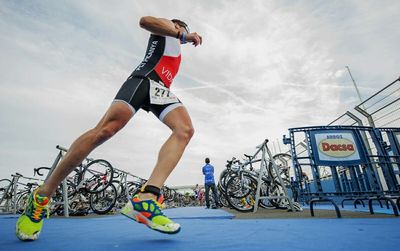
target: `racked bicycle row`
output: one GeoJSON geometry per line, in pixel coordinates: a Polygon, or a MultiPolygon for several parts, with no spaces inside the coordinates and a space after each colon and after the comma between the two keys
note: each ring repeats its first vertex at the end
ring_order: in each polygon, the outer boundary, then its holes
{"type": "MultiPolygon", "coordinates": [[[[290,186],[288,162],[291,156],[285,153],[277,154],[270,158],[266,158],[267,140],[259,148],[255,155],[245,155],[245,159],[241,161],[235,158],[227,161],[226,168],[220,175],[218,184],[219,202],[213,201],[213,196],[211,204],[233,208],[242,212],[254,211],[256,205],[266,208],[294,209],[299,211],[300,207],[288,198],[286,189],[290,186]],[[261,176],[259,167],[265,167],[261,176]],[[273,164],[276,168],[274,172],[273,164]],[[261,199],[257,198],[257,193],[261,199]]],[[[137,193],[147,180],[114,167],[107,160],[86,158],[63,182],[58,188],[52,198],[50,209],[50,214],[67,215],[85,215],[91,212],[98,214],[106,214],[110,212],[115,212],[122,208],[129,199],[137,193]]],[[[0,212],[6,212],[21,213],[25,207],[26,200],[29,194],[45,180],[53,171],[68,149],[57,146],[59,152],[52,166],[35,168],[33,177],[27,177],[18,173],[11,175],[11,179],[0,179],[0,212]]],[[[200,197],[188,193],[184,194],[165,186],[161,189],[165,200],[165,207],[203,206],[204,202],[200,197]]]]}
{"type": "Polygon", "coordinates": [[[249,212],[256,211],[258,206],[268,209],[288,209],[294,211],[301,211],[302,209],[298,203],[293,201],[290,190],[291,186],[289,171],[289,161],[291,157],[288,153],[281,153],[272,155],[267,146],[268,140],[265,140],[262,144],[258,146],[255,154],[251,155],[244,154],[244,159],[240,160],[235,157],[227,161],[226,167],[219,176],[218,189],[220,195],[221,204],[227,207],[233,208],[241,212],[249,212]]]}
{"type": "MultiPolygon", "coordinates": [[[[107,161],[103,159],[96,159],[86,158],[62,183],[58,188],[51,200],[50,214],[67,215],[85,215],[91,212],[98,214],[105,214],[118,210],[133,196],[138,192],[146,180],[123,170],[118,169],[114,167],[107,161]]],[[[34,168],[34,177],[28,177],[18,173],[12,174],[10,179],[6,178],[0,180],[0,212],[22,213],[29,194],[43,182],[53,172],[55,167],[67,151],[64,147],[56,146],[59,152],[54,163],[51,167],[44,167],[34,168]]],[[[190,203],[187,198],[175,190],[165,186],[161,189],[168,207],[184,206],[186,202],[190,203]]]]}

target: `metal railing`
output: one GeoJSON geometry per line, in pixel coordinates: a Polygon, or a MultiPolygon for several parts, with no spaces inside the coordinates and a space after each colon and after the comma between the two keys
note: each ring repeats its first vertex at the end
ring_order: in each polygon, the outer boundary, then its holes
{"type": "MultiPolygon", "coordinates": [[[[381,127],[394,127],[392,128],[400,127],[400,77],[378,91],[352,109],[347,111],[343,114],[328,124],[328,126],[337,125],[362,126],[381,127]]],[[[364,142],[366,143],[367,149],[370,155],[376,154],[376,149],[370,137],[364,134],[363,135],[364,142]]],[[[330,177],[330,170],[326,167],[324,177],[330,177]]]]}
{"type": "Polygon", "coordinates": [[[347,111],[343,114],[328,124],[329,125],[352,125],[378,127],[400,127],[400,77],[368,98],[361,103],[355,106],[354,109],[347,111]]]}

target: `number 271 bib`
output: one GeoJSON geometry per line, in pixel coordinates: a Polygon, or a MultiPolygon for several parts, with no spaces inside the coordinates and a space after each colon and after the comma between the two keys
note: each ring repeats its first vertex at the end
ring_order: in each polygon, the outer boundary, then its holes
{"type": "Polygon", "coordinates": [[[178,98],[167,88],[160,84],[154,81],[150,80],[150,91],[149,89],[150,102],[151,104],[162,105],[179,102],[178,98]]]}

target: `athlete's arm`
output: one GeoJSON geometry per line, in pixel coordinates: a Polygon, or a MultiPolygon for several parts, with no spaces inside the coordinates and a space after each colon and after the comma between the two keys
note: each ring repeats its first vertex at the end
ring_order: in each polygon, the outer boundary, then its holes
{"type": "Polygon", "coordinates": [[[167,19],[163,18],[157,18],[150,16],[145,16],[140,19],[139,23],[141,28],[142,28],[155,34],[163,36],[167,36],[176,37],[178,34],[179,30],[175,28],[175,26],[173,22],[167,19]]]}
{"type": "MultiPolygon", "coordinates": [[[[142,28],[152,33],[163,36],[177,37],[180,30],[175,27],[174,23],[170,20],[163,18],[158,18],[150,16],[145,16],[140,19],[139,23],[141,28],[142,28]]],[[[191,33],[186,35],[186,41],[191,43],[196,46],[202,43],[202,38],[195,32],[191,33]]]]}

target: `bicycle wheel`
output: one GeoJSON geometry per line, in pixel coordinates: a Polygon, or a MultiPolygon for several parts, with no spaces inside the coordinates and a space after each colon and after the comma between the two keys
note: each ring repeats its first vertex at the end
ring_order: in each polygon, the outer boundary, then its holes
{"type": "Polygon", "coordinates": [[[63,210],[63,199],[62,190],[61,186],[59,186],[56,191],[54,195],[52,196],[51,201],[49,208],[49,214],[52,215],[53,215],[59,211],[63,210]]]}
{"type": "Polygon", "coordinates": [[[99,214],[105,214],[112,210],[112,209],[116,203],[117,199],[117,190],[113,184],[110,184],[107,188],[102,191],[98,193],[90,194],[89,202],[90,206],[94,213],[99,214]]]}
{"type": "Polygon", "coordinates": [[[7,179],[1,179],[0,182],[0,199],[4,197],[2,196],[7,192],[6,190],[8,189],[11,182],[11,180],[7,179]]]}
{"type": "Polygon", "coordinates": [[[85,186],[86,190],[90,193],[98,193],[106,189],[111,183],[113,179],[113,168],[111,164],[107,161],[102,159],[98,159],[92,161],[86,165],[83,174],[83,179],[85,182],[85,186]]]}
{"type": "Polygon", "coordinates": [[[227,182],[226,189],[226,197],[229,204],[235,209],[241,212],[249,212],[254,210],[256,189],[257,189],[257,180],[253,178],[250,174],[245,173],[240,176],[234,176],[227,182]]]}
{"type": "MultiPolygon", "coordinates": [[[[273,206],[274,204],[276,208],[279,209],[286,209],[288,208],[288,204],[287,200],[282,198],[277,198],[279,199],[271,199],[270,201],[273,206]]],[[[269,189],[269,194],[272,196],[285,196],[282,186],[275,184],[274,186],[270,186],[269,189]]]]}
{"type": "Polygon", "coordinates": [[[285,186],[289,186],[290,184],[290,169],[291,155],[290,155],[286,153],[280,153],[273,156],[274,161],[278,168],[279,173],[282,179],[285,186]]]}
{"type": "Polygon", "coordinates": [[[30,193],[28,190],[17,195],[18,199],[17,197],[16,212],[18,214],[22,214],[24,212],[28,199],[30,195],[30,193]]]}
{"type": "Polygon", "coordinates": [[[165,186],[164,186],[162,190],[162,193],[164,197],[164,201],[168,202],[172,202],[174,199],[176,192],[176,190],[169,188],[165,186]]]}
{"type": "Polygon", "coordinates": [[[81,193],[75,193],[75,195],[73,195],[69,202],[69,214],[72,216],[83,216],[88,214],[89,212],[90,205],[86,193],[85,195],[81,193]]]}
{"type": "MultiPolygon", "coordinates": [[[[267,209],[274,209],[278,207],[278,204],[274,202],[275,201],[270,199],[264,198],[266,199],[261,199],[259,204],[260,206],[261,207],[267,209]]],[[[263,182],[261,186],[260,193],[260,197],[270,196],[271,184],[266,182],[263,182]]]]}
{"type": "Polygon", "coordinates": [[[224,207],[230,207],[230,206],[226,198],[226,192],[223,191],[220,185],[221,184],[218,184],[217,188],[219,192],[219,196],[220,204],[221,205],[224,207]]]}
{"type": "Polygon", "coordinates": [[[142,186],[142,183],[134,181],[135,182],[128,182],[128,192],[130,196],[131,197],[135,196],[138,192],[139,193],[142,186]]]}
{"type": "Polygon", "coordinates": [[[227,181],[234,176],[238,175],[235,173],[226,169],[225,170],[224,169],[220,175],[220,176],[218,184],[219,185],[222,192],[225,193],[227,181]]]}

